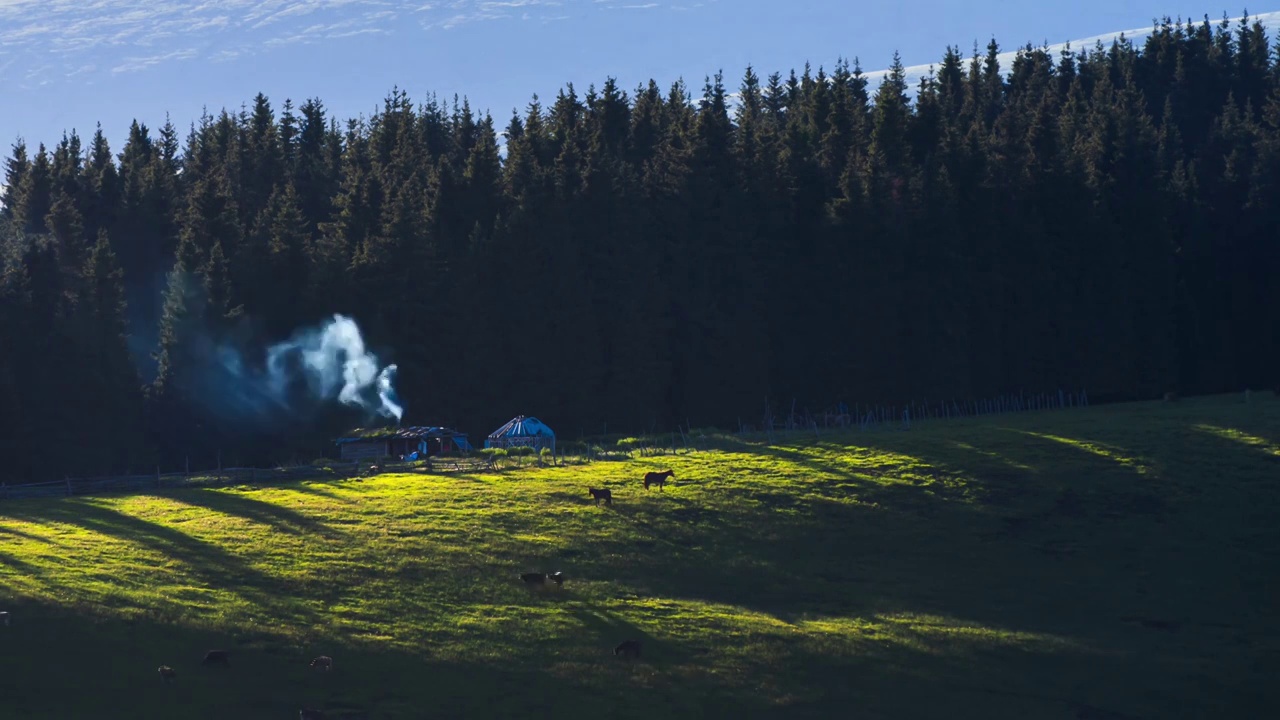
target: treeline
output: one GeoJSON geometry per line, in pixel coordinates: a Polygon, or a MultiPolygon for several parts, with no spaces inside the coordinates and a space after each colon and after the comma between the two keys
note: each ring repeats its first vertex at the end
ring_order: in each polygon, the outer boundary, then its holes
{"type": "Polygon", "coordinates": [[[374,116],[338,123],[318,100],[274,107],[261,94],[243,110],[200,118],[184,138],[171,123],[154,133],[136,122],[117,157],[99,131],[84,148],[74,133],[51,149],[16,143],[6,167],[3,279],[0,283],[0,403],[9,475],[100,472],[148,463],[212,462],[216,452],[264,456],[301,446],[314,454],[344,416],[320,421],[303,412],[269,432],[245,419],[263,411],[212,371],[227,346],[259,359],[267,346],[340,311],[356,319],[382,360],[397,363],[407,422],[453,421],[476,436],[518,413],[534,413],[565,434],[735,422],[758,416],[767,398],[817,409],[837,403],[990,395],[1016,389],[1087,388],[1092,401],[1224,390],[1276,382],[1280,255],[1280,58],[1259,24],[1162,23],[1140,48],[1128,42],[1055,55],[1028,46],[1002,74],[995,43],[967,58],[951,47],[911,101],[901,65],[873,87],[855,64],[765,77],[748,68],[733,96],[719,74],[695,94],[682,83],[624,91],[612,79],[582,95],[568,85],[545,107],[537,98],[501,130],[462,101],[416,103],[394,90],[374,116]]]}

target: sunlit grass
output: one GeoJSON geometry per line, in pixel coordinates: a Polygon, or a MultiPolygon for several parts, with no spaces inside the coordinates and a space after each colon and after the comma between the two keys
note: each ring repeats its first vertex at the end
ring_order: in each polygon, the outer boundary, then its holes
{"type": "Polygon", "coordinates": [[[1233,428],[1216,426],[1205,424],[1196,424],[1194,429],[1225,439],[1240,443],[1247,446],[1263,450],[1273,455],[1280,456],[1280,444],[1275,443],[1258,436],[1233,428]]]}
{"type": "Polygon", "coordinates": [[[789,716],[857,717],[1072,717],[1084,706],[1141,717],[1170,717],[1208,708],[1242,717],[1272,698],[1255,649],[1276,640],[1276,612],[1244,578],[1262,576],[1280,548],[1275,497],[1259,481],[1274,477],[1280,403],[1242,405],[1223,399],[1026,415],[764,445],[718,437],[715,451],[462,476],[408,475],[140,495],[13,502],[0,505],[0,609],[13,609],[14,624],[0,630],[0,689],[16,717],[294,717],[303,703],[378,717],[735,717],[776,712],[789,716]],[[520,572],[564,570],[566,585],[531,591],[517,579],[520,572]],[[232,672],[201,670],[198,658],[213,646],[233,650],[232,672]],[[93,673],[48,673],[71,657],[111,657],[93,673]],[[611,648],[628,637],[645,643],[640,663],[618,660],[611,648]],[[674,469],[665,492],[641,488],[644,471],[674,469]],[[309,674],[305,662],[323,652],[338,660],[332,675],[309,674]],[[586,487],[613,488],[615,507],[594,506],[586,487]],[[162,662],[179,670],[179,683],[164,688],[154,673],[162,662]]]}

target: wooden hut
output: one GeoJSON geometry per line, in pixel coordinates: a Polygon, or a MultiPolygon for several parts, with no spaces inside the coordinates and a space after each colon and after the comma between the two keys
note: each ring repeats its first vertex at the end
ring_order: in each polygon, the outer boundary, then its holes
{"type": "Polygon", "coordinates": [[[391,458],[417,459],[432,456],[465,454],[472,449],[467,434],[443,427],[414,426],[407,427],[356,428],[334,442],[339,446],[341,460],[357,460],[391,458]]]}

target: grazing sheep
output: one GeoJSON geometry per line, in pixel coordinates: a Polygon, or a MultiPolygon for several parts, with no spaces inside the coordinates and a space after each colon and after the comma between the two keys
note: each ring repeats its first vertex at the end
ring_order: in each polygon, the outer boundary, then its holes
{"type": "Polygon", "coordinates": [[[202,665],[209,665],[220,664],[227,667],[230,667],[229,656],[229,652],[224,650],[211,650],[206,653],[202,661],[202,665]]]}
{"type": "Polygon", "coordinates": [[[615,656],[619,656],[635,658],[639,658],[641,653],[641,643],[637,640],[626,640],[617,646],[614,650],[615,656]]]}
{"type": "Polygon", "coordinates": [[[612,500],[611,491],[608,489],[597,489],[589,487],[589,493],[594,499],[597,506],[599,505],[601,499],[603,499],[607,505],[612,506],[612,500]]]}
{"type": "Polygon", "coordinates": [[[299,715],[300,720],[326,720],[326,715],[322,712],[318,710],[306,708],[302,708],[299,715]]]}
{"type": "Polygon", "coordinates": [[[166,665],[163,665],[158,668],[158,672],[161,677],[163,682],[169,683],[176,678],[176,672],[170,667],[166,665]]]}
{"type": "Polygon", "coordinates": [[[660,472],[648,472],[644,477],[644,487],[647,491],[651,484],[656,484],[660,490],[664,489],[667,478],[674,478],[674,472],[670,470],[660,472]]]}
{"type": "Polygon", "coordinates": [[[311,661],[310,666],[311,668],[322,669],[326,671],[331,671],[333,666],[333,659],[329,656],[322,655],[315,658],[311,661]]]}
{"type": "Polygon", "coordinates": [[[0,621],[2,621],[5,626],[10,626],[10,613],[7,611],[0,611],[0,621]]]}

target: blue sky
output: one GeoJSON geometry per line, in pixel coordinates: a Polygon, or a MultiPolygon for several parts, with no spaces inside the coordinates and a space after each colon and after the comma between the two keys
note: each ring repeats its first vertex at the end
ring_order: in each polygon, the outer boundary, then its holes
{"type": "MultiPolygon", "coordinates": [[[[100,120],[117,153],[132,118],[158,128],[168,111],[183,132],[202,109],[238,108],[261,90],[278,106],[286,98],[320,97],[341,119],[372,110],[393,86],[405,88],[415,100],[433,91],[443,96],[467,95],[476,109],[489,109],[503,125],[514,107],[524,108],[534,91],[549,101],[568,80],[582,90],[613,75],[628,89],[653,77],[665,86],[681,75],[697,91],[704,76],[722,68],[733,88],[749,62],[764,74],[800,66],[806,61],[829,66],[839,57],[859,57],[866,71],[886,67],[896,49],[908,66],[936,62],[947,43],[967,48],[996,36],[1003,47],[1068,41],[1126,29],[1147,28],[1158,15],[1239,15],[1241,8],[1146,0],[1076,0],[1058,3],[999,0],[863,2],[859,0],[270,0],[0,0],[0,141],[5,147],[21,134],[29,143],[52,143],[73,126],[87,139],[100,120]]],[[[1255,7],[1254,14],[1280,9],[1255,7]]]]}

